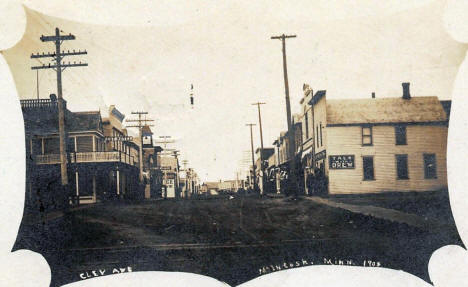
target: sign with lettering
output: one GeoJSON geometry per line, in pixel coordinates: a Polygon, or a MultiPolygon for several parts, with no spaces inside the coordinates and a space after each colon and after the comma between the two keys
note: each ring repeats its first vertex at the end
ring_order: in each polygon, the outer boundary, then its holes
{"type": "Polygon", "coordinates": [[[355,167],[355,156],[353,155],[330,155],[329,158],[329,168],[332,169],[354,169],[355,167]]]}
{"type": "Polygon", "coordinates": [[[132,141],[133,139],[133,137],[131,136],[107,136],[104,138],[105,142],[120,141],[132,141]]]}

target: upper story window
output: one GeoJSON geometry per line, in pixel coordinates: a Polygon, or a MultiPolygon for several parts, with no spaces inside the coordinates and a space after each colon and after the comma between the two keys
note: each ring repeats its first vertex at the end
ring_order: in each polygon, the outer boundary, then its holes
{"type": "Polygon", "coordinates": [[[362,145],[364,146],[368,146],[373,145],[372,128],[371,126],[363,126],[362,129],[362,145]]]}
{"type": "Polygon", "coordinates": [[[306,110],[305,115],[305,119],[304,117],[305,123],[305,139],[307,140],[309,137],[309,130],[308,117],[308,113],[306,110]]]}
{"type": "Polygon", "coordinates": [[[407,133],[406,126],[395,126],[395,139],[396,145],[406,145],[407,143],[407,133]]]}
{"type": "Polygon", "coordinates": [[[320,121],[320,146],[323,146],[323,142],[322,131],[322,124],[320,121]]]}
{"type": "Polygon", "coordinates": [[[316,146],[318,149],[319,145],[319,128],[320,127],[316,126],[316,132],[315,136],[316,140],[316,146]]]}

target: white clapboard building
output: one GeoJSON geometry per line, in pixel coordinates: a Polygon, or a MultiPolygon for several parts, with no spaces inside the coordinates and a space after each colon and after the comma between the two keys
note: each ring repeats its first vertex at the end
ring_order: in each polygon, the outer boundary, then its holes
{"type": "Polygon", "coordinates": [[[314,94],[306,85],[304,90],[305,96],[301,102],[304,112],[302,117],[303,129],[303,158],[308,174],[320,169],[328,179],[328,194],[352,194],[403,191],[425,191],[447,189],[446,153],[447,149],[448,117],[438,97],[411,97],[408,83],[403,83],[403,96],[390,98],[375,98],[375,96],[365,99],[326,100],[326,91],[319,91],[314,94]]]}

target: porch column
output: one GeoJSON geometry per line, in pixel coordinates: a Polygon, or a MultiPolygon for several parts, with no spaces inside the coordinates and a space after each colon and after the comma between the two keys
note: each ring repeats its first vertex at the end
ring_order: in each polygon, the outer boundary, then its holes
{"type": "Polygon", "coordinates": [[[79,176],[78,171],[75,172],[75,176],[76,190],[77,203],[78,205],[80,200],[79,195],[79,176]]]}
{"type": "Polygon", "coordinates": [[[96,189],[96,173],[94,172],[92,177],[92,181],[93,197],[93,201],[96,202],[97,202],[96,189]]]}
{"type": "Polygon", "coordinates": [[[117,168],[116,173],[116,189],[117,195],[120,195],[120,172],[117,168]]]}
{"type": "Polygon", "coordinates": [[[126,192],[127,186],[126,173],[123,173],[122,176],[122,194],[124,195],[126,192]]]}

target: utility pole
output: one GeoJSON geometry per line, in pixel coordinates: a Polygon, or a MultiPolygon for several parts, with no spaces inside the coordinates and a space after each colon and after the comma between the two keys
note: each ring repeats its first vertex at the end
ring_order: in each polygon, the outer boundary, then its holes
{"type": "Polygon", "coordinates": [[[67,35],[61,35],[59,28],[55,28],[55,35],[51,36],[47,36],[41,35],[40,40],[43,42],[54,42],[56,50],[55,53],[32,54],[30,58],[39,58],[50,57],[54,59],[55,63],[51,65],[50,62],[48,65],[36,66],[31,67],[32,70],[47,69],[52,69],[56,71],[57,77],[57,95],[59,130],[59,146],[60,154],[61,176],[61,182],[62,186],[68,185],[67,163],[67,159],[65,122],[64,101],[62,95],[62,72],[69,67],[86,66],[89,64],[80,62],[78,63],[62,63],[63,58],[66,56],[81,55],[88,53],[85,51],[61,51],[61,45],[64,40],[75,40],[75,36],[71,34],[67,35]]]}
{"type": "Polygon", "coordinates": [[[151,124],[147,124],[147,122],[151,122],[155,120],[150,119],[146,119],[146,116],[143,120],[141,115],[145,115],[149,113],[147,112],[131,112],[131,114],[133,114],[138,115],[138,119],[130,119],[125,121],[128,122],[135,122],[139,123],[135,125],[130,125],[126,127],[135,127],[139,128],[139,136],[140,140],[139,153],[139,168],[140,172],[139,173],[139,177],[140,183],[143,183],[143,137],[142,130],[144,126],[155,126],[151,124]]]}
{"type": "Polygon", "coordinates": [[[295,145],[295,132],[292,125],[291,113],[289,93],[289,89],[287,69],[286,52],[286,45],[285,40],[289,38],[295,38],[297,35],[287,35],[283,34],[279,36],[272,36],[271,39],[280,39],[282,42],[283,66],[284,75],[285,91],[286,106],[287,116],[288,129],[289,145],[289,155],[290,159],[289,163],[290,169],[290,188],[294,189],[294,194],[297,198],[298,194],[298,183],[296,178],[296,174],[295,145]]]}
{"type": "Polygon", "coordinates": [[[260,160],[261,164],[260,167],[262,175],[261,179],[262,181],[262,188],[261,192],[262,194],[264,193],[265,185],[265,175],[264,166],[263,149],[264,151],[263,140],[262,125],[261,116],[260,105],[263,105],[267,103],[260,102],[256,102],[258,103],[254,103],[251,105],[256,105],[258,109],[259,124],[260,136],[261,145],[260,160]]]}
{"type": "Polygon", "coordinates": [[[174,150],[173,153],[173,155],[176,160],[176,173],[174,182],[175,196],[176,198],[180,197],[179,177],[179,171],[178,152],[179,152],[178,150],[174,150]]]}
{"type": "Polygon", "coordinates": [[[183,160],[182,162],[184,166],[185,174],[185,197],[189,198],[188,197],[188,193],[189,193],[188,187],[189,181],[190,183],[189,178],[189,172],[187,168],[188,161],[187,160],[183,160]]]}
{"type": "Polygon", "coordinates": [[[39,70],[36,70],[36,89],[37,97],[38,101],[40,99],[39,94],[39,76],[38,74],[39,70]]]}
{"type": "Polygon", "coordinates": [[[252,123],[247,124],[245,125],[250,127],[251,143],[251,154],[252,162],[253,180],[253,187],[255,191],[256,189],[256,172],[254,156],[253,138],[253,136],[252,127],[256,125],[252,123]]]}

